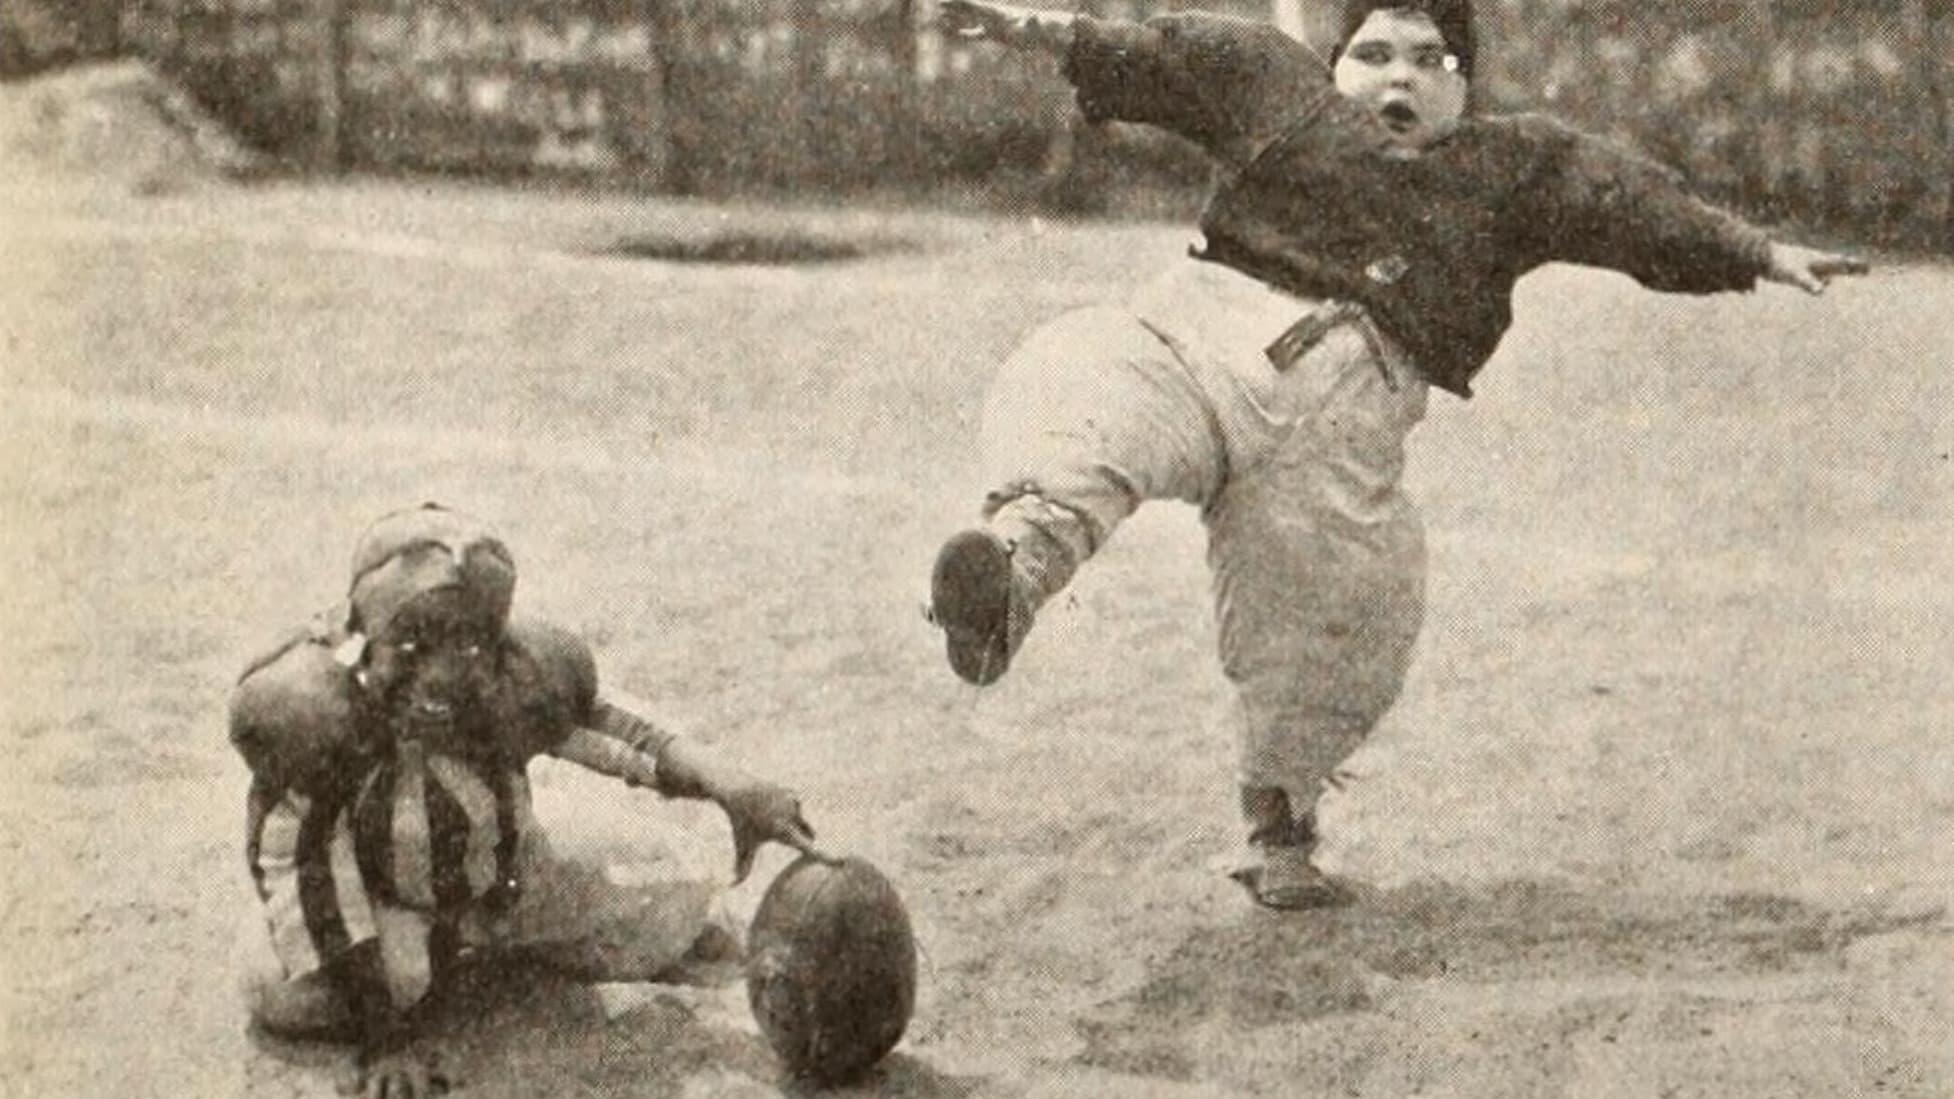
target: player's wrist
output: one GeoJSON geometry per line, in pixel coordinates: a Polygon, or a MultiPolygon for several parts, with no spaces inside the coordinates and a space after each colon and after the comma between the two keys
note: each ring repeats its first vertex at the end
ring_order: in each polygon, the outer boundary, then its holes
{"type": "Polygon", "coordinates": [[[1070,46],[1072,35],[1072,17],[1065,13],[1028,10],[1020,13],[1013,23],[1013,41],[1021,47],[1063,54],[1070,46]]]}
{"type": "Polygon", "coordinates": [[[671,737],[662,744],[654,758],[655,783],[652,788],[662,796],[669,798],[718,801],[722,785],[711,764],[681,738],[671,737]]]}
{"type": "Polygon", "coordinates": [[[633,755],[627,762],[627,770],[620,776],[627,785],[634,788],[644,788],[658,791],[660,787],[660,770],[656,755],[652,752],[639,748],[634,750],[633,755]]]}

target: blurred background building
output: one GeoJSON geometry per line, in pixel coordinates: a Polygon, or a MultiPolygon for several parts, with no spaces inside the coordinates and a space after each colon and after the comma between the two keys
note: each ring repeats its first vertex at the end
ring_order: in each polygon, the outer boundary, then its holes
{"type": "MultiPolygon", "coordinates": [[[[930,28],[935,0],[0,0],[0,76],[16,78],[86,58],[134,53],[148,59],[245,140],[292,170],[423,171],[498,176],[551,176],[679,194],[855,194],[890,191],[1081,212],[1135,210],[1179,216],[1194,208],[1209,179],[1206,164],[1178,142],[1139,128],[1081,126],[1051,62],[944,39],[930,28]]],[[[1543,109],[1620,138],[1683,170],[1707,193],[1764,220],[1886,246],[1954,252],[1954,0],[1479,0],[1482,97],[1489,110],[1543,109]]],[[[1332,0],[1222,0],[1178,5],[1142,0],[1086,0],[1081,10],[1124,17],[1195,6],[1272,20],[1298,36],[1321,44],[1337,16],[1332,0]]]]}

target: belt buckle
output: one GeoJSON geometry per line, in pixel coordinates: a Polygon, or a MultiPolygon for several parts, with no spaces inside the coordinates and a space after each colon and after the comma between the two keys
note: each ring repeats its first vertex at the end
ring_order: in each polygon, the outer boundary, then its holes
{"type": "Polygon", "coordinates": [[[1279,373],[1286,373],[1333,329],[1341,319],[1332,306],[1321,306],[1306,314],[1286,329],[1264,349],[1264,355],[1279,373]]]}
{"type": "Polygon", "coordinates": [[[1348,323],[1355,326],[1377,365],[1380,375],[1388,389],[1399,393],[1403,384],[1391,368],[1392,356],[1368,311],[1356,302],[1331,300],[1322,303],[1294,323],[1264,349],[1264,354],[1279,373],[1286,372],[1333,330],[1340,325],[1348,323]]]}

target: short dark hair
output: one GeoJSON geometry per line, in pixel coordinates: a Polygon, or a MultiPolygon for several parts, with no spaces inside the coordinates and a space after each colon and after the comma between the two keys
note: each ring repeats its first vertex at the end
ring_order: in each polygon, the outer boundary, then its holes
{"type": "Polygon", "coordinates": [[[1331,64],[1335,63],[1352,37],[1376,11],[1395,11],[1425,15],[1431,20],[1448,48],[1457,59],[1461,75],[1470,80],[1474,67],[1475,43],[1471,0],[1345,0],[1340,31],[1331,55],[1331,64]]]}

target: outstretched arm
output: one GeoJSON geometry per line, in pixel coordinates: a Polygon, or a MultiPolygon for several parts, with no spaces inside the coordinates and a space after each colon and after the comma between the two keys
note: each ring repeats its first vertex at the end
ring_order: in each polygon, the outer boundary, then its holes
{"type": "Polygon", "coordinates": [[[798,798],[787,788],[763,781],[713,758],[708,750],[658,727],[641,716],[648,708],[615,692],[592,703],[587,725],[572,730],[550,753],[556,756],[636,785],[647,786],[667,797],[709,800],[719,805],[728,815],[734,838],[734,881],[743,881],[750,872],[757,849],[766,841],[778,842],[818,857],[826,857],[814,845],[814,832],[804,818],[798,798]]]}
{"type": "Polygon", "coordinates": [[[1241,168],[1289,126],[1336,99],[1327,67],[1313,51],[1265,23],[1195,11],[1161,16],[1139,23],[1041,11],[975,0],[944,0],[940,25],[951,33],[1060,57],[1088,121],[1121,121],[1154,125],[1194,142],[1228,166],[1241,168]]]}
{"type": "Polygon", "coordinates": [[[1532,217],[1544,258],[1620,270],[1656,290],[1699,293],[1752,288],[1759,278],[1819,293],[1833,276],[1865,273],[1865,261],[1775,241],[1739,217],[1694,197],[1676,172],[1614,143],[1536,117],[1523,123],[1548,145],[1549,153],[1532,217]]]}
{"type": "Polygon", "coordinates": [[[766,841],[778,842],[821,857],[794,793],[713,759],[703,747],[687,742],[649,720],[650,707],[617,690],[600,690],[594,657],[583,640],[566,631],[538,622],[518,622],[511,625],[512,650],[504,664],[504,677],[519,685],[512,694],[543,704],[534,749],[672,797],[714,801],[728,814],[734,836],[736,881],[747,877],[757,848],[766,841]]]}
{"type": "Polygon", "coordinates": [[[1073,13],[1047,11],[979,0],[943,0],[939,14],[939,25],[944,31],[966,39],[986,39],[1011,48],[1063,56],[1071,46],[1073,13]]]}
{"type": "Polygon", "coordinates": [[[1832,278],[1842,275],[1864,275],[1871,269],[1869,263],[1863,259],[1781,242],[1772,242],[1768,265],[1763,277],[1771,281],[1797,287],[1815,295],[1822,293],[1832,278]]]}

